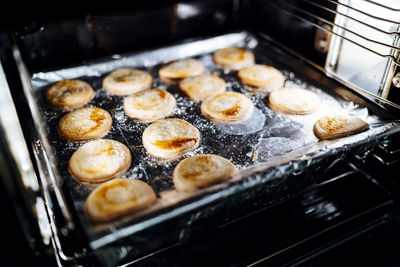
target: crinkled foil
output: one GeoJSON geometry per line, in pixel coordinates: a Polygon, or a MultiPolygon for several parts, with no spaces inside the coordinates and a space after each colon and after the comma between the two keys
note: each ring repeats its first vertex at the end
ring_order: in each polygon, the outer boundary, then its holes
{"type": "MultiPolygon", "coordinates": [[[[194,195],[211,192],[230,187],[231,181],[193,193],[179,193],[174,190],[172,175],[175,166],[184,158],[203,153],[212,153],[225,157],[234,163],[241,172],[231,180],[253,183],[262,178],[246,180],[246,178],[271,168],[284,172],[282,165],[295,164],[298,159],[312,161],[315,156],[359,141],[390,129],[395,124],[382,122],[376,116],[370,115],[367,110],[303,81],[292,70],[279,68],[279,64],[271,58],[266,57],[263,48],[258,45],[261,41],[245,31],[139,53],[123,55],[116,55],[103,59],[64,69],[35,73],[31,78],[43,117],[47,124],[48,137],[54,148],[60,172],[68,186],[69,191],[80,219],[90,238],[100,240],[97,246],[113,241],[123,236],[145,228],[150,225],[172,217],[194,203],[188,204],[170,212],[152,217],[157,211],[175,204],[194,195]],[[85,200],[96,185],[79,182],[68,173],[68,160],[81,144],[71,143],[58,136],[57,125],[60,119],[65,113],[53,109],[44,102],[44,91],[54,83],[63,79],[80,79],[89,82],[95,90],[95,96],[89,105],[101,107],[110,112],[113,118],[113,127],[105,138],[117,140],[127,145],[132,152],[132,165],[123,177],[142,180],[150,184],[159,196],[158,204],[144,211],[109,223],[95,225],[88,221],[83,210],[85,200]],[[173,94],[177,101],[177,107],[170,117],[183,119],[191,123],[201,131],[201,143],[199,147],[178,160],[170,161],[157,159],[147,155],[143,147],[141,138],[144,130],[149,124],[141,123],[127,117],[123,109],[123,97],[111,96],[102,87],[102,80],[109,72],[122,67],[134,67],[148,71],[153,77],[152,87],[167,90],[173,94]],[[200,102],[191,100],[184,96],[175,85],[163,84],[158,75],[158,70],[161,64],[168,61],[188,57],[193,57],[201,61],[205,67],[205,72],[216,74],[226,80],[227,90],[244,93],[254,102],[255,110],[251,118],[239,124],[216,124],[203,117],[200,110],[200,102]],[[239,82],[235,72],[226,71],[217,67],[212,60],[212,51],[229,46],[247,47],[254,52],[257,63],[275,66],[282,71],[286,78],[285,86],[305,88],[318,94],[322,100],[320,110],[309,115],[288,115],[276,113],[268,107],[267,96],[257,95],[250,91],[239,82]],[[313,133],[313,126],[316,120],[324,115],[339,111],[359,117],[371,124],[371,128],[365,132],[338,140],[319,142],[313,133]],[[140,221],[141,215],[146,215],[146,220],[140,221]]],[[[207,199],[218,198],[218,194],[208,194],[207,199]]]]}

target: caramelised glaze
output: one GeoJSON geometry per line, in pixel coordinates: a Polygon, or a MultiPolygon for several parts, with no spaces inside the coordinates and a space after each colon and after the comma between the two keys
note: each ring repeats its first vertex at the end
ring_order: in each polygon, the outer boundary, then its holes
{"type": "Polygon", "coordinates": [[[55,92],[54,96],[58,98],[60,103],[61,103],[65,104],[67,101],[67,97],[73,94],[78,94],[83,91],[82,87],[78,85],[78,83],[74,81],[70,81],[62,80],[64,81],[60,81],[58,85],[60,89],[55,92]]]}
{"type": "Polygon", "coordinates": [[[130,71],[130,72],[122,74],[118,76],[114,76],[113,78],[115,82],[125,82],[132,81],[133,79],[132,71],[130,71]]]}
{"type": "Polygon", "coordinates": [[[336,116],[338,117],[331,117],[327,116],[322,118],[317,121],[318,126],[327,134],[330,135],[334,133],[343,128],[344,125],[348,122],[348,118],[346,117],[342,117],[336,116]]]}
{"type": "Polygon", "coordinates": [[[167,79],[171,80],[176,79],[183,79],[187,77],[199,75],[203,73],[204,69],[202,63],[197,60],[190,58],[186,59],[184,59],[175,61],[168,63],[161,67],[159,71],[159,75],[161,79],[167,79]]]}
{"type": "Polygon", "coordinates": [[[176,101],[172,94],[166,91],[158,89],[146,89],[148,90],[141,91],[131,95],[125,98],[124,103],[124,109],[127,115],[132,118],[136,119],[142,122],[151,122],[169,115],[171,114],[176,105],[176,101]]]}
{"type": "Polygon", "coordinates": [[[60,108],[66,110],[72,110],[83,106],[90,102],[94,95],[94,91],[92,87],[87,83],[83,81],[77,80],[63,80],[50,87],[46,92],[46,98],[49,104],[55,107],[60,108]]]}
{"type": "Polygon", "coordinates": [[[173,181],[175,186],[178,191],[191,191],[230,179],[237,171],[234,165],[228,160],[219,156],[211,154],[205,154],[201,155],[197,155],[186,159],[182,161],[175,167],[173,175],[173,181]]]}
{"type": "Polygon", "coordinates": [[[138,82],[137,83],[147,80],[147,73],[144,71],[139,70],[131,68],[122,68],[112,72],[109,77],[110,77],[113,82],[118,83],[138,82]]]}
{"type": "Polygon", "coordinates": [[[168,150],[172,149],[176,149],[188,144],[188,143],[192,143],[195,144],[198,140],[198,138],[174,138],[176,139],[168,140],[158,140],[152,144],[162,149],[168,150]]]}
{"type": "Polygon", "coordinates": [[[241,106],[239,105],[234,105],[233,107],[220,111],[223,115],[228,117],[235,116],[240,112],[241,108],[241,106]]]}
{"type": "Polygon", "coordinates": [[[210,173],[213,172],[216,167],[215,160],[211,157],[208,155],[198,155],[196,159],[192,165],[190,170],[185,170],[181,171],[182,178],[193,181],[197,180],[202,178],[202,174],[206,173],[210,173]]]}
{"type": "Polygon", "coordinates": [[[108,112],[103,109],[96,107],[85,107],[87,108],[82,108],[69,113],[62,118],[59,123],[58,127],[58,131],[61,136],[66,139],[70,141],[80,142],[85,141],[96,138],[102,137],[107,134],[110,129],[112,125],[112,120],[111,116],[108,112]]]}
{"type": "MultiPolygon", "coordinates": [[[[131,191],[126,188],[127,180],[125,179],[116,179],[111,183],[107,183],[102,186],[101,189],[94,193],[94,197],[98,198],[102,198],[106,202],[110,204],[125,203],[129,201],[133,204],[137,203],[137,199],[139,195],[136,189],[133,187],[131,191]]],[[[98,208],[103,211],[107,209],[106,205],[100,205],[98,208]]]]}
{"type": "Polygon", "coordinates": [[[167,94],[166,91],[161,90],[157,90],[157,92],[161,99],[165,99],[167,94]]]}
{"type": "Polygon", "coordinates": [[[210,97],[203,101],[201,108],[202,114],[211,120],[219,122],[237,122],[245,120],[251,116],[253,112],[254,108],[252,101],[248,98],[242,94],[235,92],[225,92],[210,97]]]}
{"type": "Polygon", "coordinates": [[[103,124],[105,119],[106,119],[105,113],[99,110],[101,109],[98,108],[94,108],[92,111],[92,112],[89,117],[90,120],[96,123],[86,131],[85,134],[91,133],[96,130],[103,124]]]}
{"type": "Polygon", "coordinates": [[[244,49],[240,51],[239,54],[239,60],[244,60],[245,56],[245,53],[248,51],[245,51],[244,49]]]}
{"type": "Polygon", "coordinates": [[[168,159],[178,158],[187,152],[193,150],[199,145],[200,139],[200,133],[198,129],[186,121],[179,119],[163,119],[155,122],[145,129],[142,140],[143,140],[143,144],[147,152],[154,157],[168,159]]]}
{"type": "Polygon", "coordinates": [[[131,68],[122,68],[116,70],[112,72],[104,78],[103,83],[103,87],[109,92],[114,95],[124,96],[144,90],[150,87],[152,80],[151,75],[144,71],[131,68]]]}
{"type": "Polygon", "coordinates": [[[334,139],[350,135],[355,134],[368,129],[369,128],[369,124],[358,118],[347,115],[341,114],[336,114],[329,116],[325,116],[319,119],[314,125],[314,133],[319,139],[323,140],[330,139],[334,139]]]}
{"type": "Polygon", "coordinates": [[[221,65],[222,67],[231,69],[236,70],[240,69],[244,67],[250,66],[254,64],[254,54],[249,50],[237,47],[227,47],[229,48],[220,49],[214,52],[214,56],[213,56],[215,63],[221,65]]]}
{"type": "Polygon", "coordinates": [[[134,213],[144,209],[154,204],[157,200],[155,192],[149,185],[142,181],[131,178],[132,179],[116,179],[103,184],[95,189],[88,197],[85,204],[85,212],[90,219],[95,222],[106,222],[118,217],[134,213]]]}
{"type": "Polygon", "coordinates": [[[94,154],[97,156],[104,154],[109,155],[111,156],[111,154],[112,156],[114,152],[115,154],[114,147],[111,145],[113,144],[106,144],[106,148],[105,148],[101,150],[94,154]]]}
{"type": "Polygon", "coordinates": [[[82,171],[86,173],[84,174],[91,175],[101,174],[107,166],[104,162],[103,164],[97,166],[97,168],[83,169],[82,171]]]}
{"type": "Polygon", "coordinates": [[[248,53],[248,50],[242,48],[234,47],[230,47],[232,48],[228,48],[221,50],[220,51],[222,56],[226,58],[225,59],[233,60],[237,60],[241,61],[245,58],[245,54],[248,53]]]}

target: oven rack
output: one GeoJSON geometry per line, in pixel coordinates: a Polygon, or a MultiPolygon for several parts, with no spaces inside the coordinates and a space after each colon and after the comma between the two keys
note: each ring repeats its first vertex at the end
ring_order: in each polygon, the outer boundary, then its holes
{"type": "MultiPolygon", "coordinates": [[[[328,51],[325,68],[315,64],[307,59],[303,59],[340,82],[345,84],[350,88],[373,99],[378,103],[400,110],[400,105],[391,101],[385,94],[389,89],[391,85],[397,86],[399,74],[394,71],[400,66],[400,22],[377,16],[363,10],[356,5],[350,6],[356,3],[365,9],[365,4],[383,11],[389,11],[400,21],[400,12],[396,9],[385,4],[378,3],[368,0],[301,0],[299,1],[287,0],[282,1],[276,0],[270,1],[262,1],[262,3],[278,12],[301,22],[306,25],[309,25],[317,30],[314,42],[314,49],[325,49],[324,54],[328,51]],[[364,89],[350,82],[336,73],[336,67],[338,56],[345,41],[367,52],[387,60],[385,74],[382,79],[378,93],[374,93],[364,89]],[[321,47],[317,47],[319,41],[322,41],[321,47]]],[[[299,58],[299,54],[279,41],[279,45],[299,58]]]]}
{"type": "MultiPolygon", "coordinates": [[[[297,5],[291,0],[287,0],[283,1],[274,0],[264,2],[280,12],[282,12],[328,33],[339,37],[379,56],[389,58],[397,65],[400,66],[400,61],[397,55],[400,50],[398,43],[400,34],[398,30],[400,26],[400,22],[380,17],[350,5],[343,3],[349,0],[322,0],[317,2],[314,0],[299,0],[305,5],[297,5]],[[376,40],[375,38],[350,28],[344,23],[341,25],[335,21],[331,21],[317,14],[321,12],[327,12],[337,16],[350,20],[366,27],[374,32],[392,37],[392,44],[385,42],[376,40]],[[371,23],[366,22],[346,14],[349,10],[367,17],[371,20],[381,23],[389,23],[396,26],[396,30],[385,30],[371,23]],[[381,48],[389,49],[389,53],[384,53],[377,48],[370,47],[376,45],[381,48]],[[368,43],[368,45],[359,43],[361,42],[354,39],[358,38],[368,43]],[[351,35],[352,37],[345,36],[345,32],[351,35]],[[345,11],[339,11],[340,8],[345,11]],[[327,27],[322,26],[327,25],[327,27]]],[[[396,9],[383,4],[378,3],[368,0],[358,0],[397,13],[400,9],[396,9]]]]}

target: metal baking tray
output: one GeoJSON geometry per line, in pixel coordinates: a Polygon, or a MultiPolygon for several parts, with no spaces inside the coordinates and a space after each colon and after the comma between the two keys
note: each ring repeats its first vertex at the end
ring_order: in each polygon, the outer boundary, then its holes
{"type": "Polygon", "coordinates": [[[95,61],[83,62],[75,66],[65,68],[34,73],[31,77],[32,95],[39,112],[38,125],[44,128],[39,137],[45,145],[43,148],[53,170],[55,188],[64,183],[66,186],[58,194],[69,194],[64,209],[74,211],[87,236],[91,248],[95,249],[103,247],[124,237],[129,236],[212,202],[224,199],[233,194],[238,194],[245,189],[277,179],[283,174],[306,168],[327,155],[349,146],[360,144],[399,127],[399,121],[385,121],[373,114],[369,110],[339,96],[330,88],[326,88],[301,74],[299,70],[283,61],[281,56],[271,54],[269,43],[253,34],[243,31],[199,40],[195,40],[153,50],[129,54],[115,55],[95,61]],[[113,127],[105,138],[117,140],[127,145],[132,152],[132,163],[128,171],[122,177],[144,180],[156,191],[158,198],[157,204],[141,212],[125,216],[109,223],[93,224],[86,217],[83,209],[86,198],[96,185],[79,182],[68,171],[68,162],[71,155],[81,144],[69,142],[58,136],[57,125],[64,113],[49,107],[44,100],[44,92],[50,86],[61,79],[80,79],[89,82],[95,90],[95,95],[89,105],[101,107],[110,112],[113,118],[113,127]],[[199,147],[178,160],[170,161],[156,159],[146,154],[141,139],[143,131],[149,124],[138,122],[126,116],[123,109],[123,97],[111,96],[102,87],[102,80],[109,72],[122,67],[133,67],[148,71],[153,77],[152,87],[167,90],[173,94],[177,101],[177,107],[170,117],[184,119],[196,126],[201,132],[201,142],[199,147]],[[228,91],[236,91],[246,94],[253,102],[256,108],[251,118],[243,123],[224,125],[211,122],[202,115],[200,109],[200,102],[190,100],[181,93],[176,85],[168,85],[159,80],[158,69],[164,62],[190,57],[201,60],[205,67],[205,72],[217,74],[226,81],[228,91]],[[235,72],[218,68],[211,59],[214,50],[231,46],[245,47],[254,51],[256,63],[271,65],[282,71],[286,78],[285,86],[305,88],[317,93],[322,98],[322,106],[316,113],[308,115],[288,115],[276,113],[268,107],[267,96],[255,94],[240,83],[235,72]],[[174,190],[172,175],[174,167],[184,158],[201,153],[214,153],[231,160],[241,172],[231,180],[193,193],[179,193],[174,190]],[[314,122],[323,115],[340,110],[361,118],[370,123],[370,130],[359,134],[336,140],[319,142],[312,130],[314,122]]]}

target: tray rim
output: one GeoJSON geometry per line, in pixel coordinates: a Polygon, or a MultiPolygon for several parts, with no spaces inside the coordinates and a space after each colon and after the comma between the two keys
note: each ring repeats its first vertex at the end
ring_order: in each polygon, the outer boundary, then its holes
{"type": "MultiPolygon", "coordinates": [[[[92,249],[98,249],[124,237],[140,231],[149,227],[160,223],[176,216],[176,214],[182,214],[210,203],[221,197],[230,195],[237,192],[229,186],[224,189],[218,189],[210,195],[208,195],[199,201],[183,205],[173,212],[167,212],[160,217],[160,215],[150,219],[132,225],[132,227],[125,227],[122,229],[118,230],[118,235],[115,234],[116,232],[108,234],[94,240],[88,240],[89,244],[92,249]],[[142,225],[148,221],[150,225],[142,225]],[[160,220],[156,218],[163,218],[160,220]],[[107,236],[112,235],[111,238],[107,236]]],[[[34,115],[35,125],[39,133],[39,138],[42,142],[46,155],[51,154],[55,155],[51,145],[47,143],[50,141],[48,141],[45,129],[39,130],[45,127],[46,122],[40,121],[41,116],[34,98],[33,93],[35,88],[29,80],[24,82],[25,93],[28,99],[32,98],[29,102],[34,101],[33,105],[29,105],[31,110],[37,110],[36,115],[34,115]]],[[[14,52],[14,56],[18,59],[19,57],[19,69],[22,77],[29,77],[28,71],[22,60],[21,56],[14,52]]],[[[67,220],[71,225],[69,225],[70,231],[75,229],[74,225],[76,222],[67,205],[65,205],[66,210],[66,214],[63,214],[67,220]]],[[[238,32],[218,35],[217,37],[222,37],[228,35],[237,35],[242,37],[252,33],[248,31],[240,31],[238,32]]],[[[50,161],[52,164],[48,165],[56,179],[58,171],[58,165],[54,166],[54,162],[58,160],[53,161],[50,156],[50,161]]],[[[400,123],[395,121],[385,132],[389,131],[392,129],[399,127],[400,123]]],[[[58,189],[63,183],[62,181],[52,180],[53,185],[58,189]]],[[[131,56],[137,54],[146,53],[144,52],[137,52],[135,53],[124,54],[124,55],[131,56]]],[[[256,181],[258,182],[248,184],[251,186],[255,186],[263,181],[256,181]]],[[[178,45],[164,46],[161,48],[174,47],[179,47],[179,43],[178,45]]],[[[218,48],[214,47],[209,51],[211,52],[218,48]]],[[[33,79],[35,74],[31,74],[30,79],[33,79]]],[[[181,45],[185,45],[186,43],[180,41],[181,45]]],[[[62,196],[63,192],[62,189],[60,189],[62,196]]],[[[208,39],[216,38],[214,36],[208,39]]],[[[59,178],[63,178],[59,174],[59,178]]],[[[80,223],[79,218],[77,223],[80,223]]],[[[239,182],[242,183],[244,179],[239,182]]],[[[104,60],[103,58],[98,61],[104,60]]],[[[268,167],[267,170],[272,167],[268,167]]]]}

